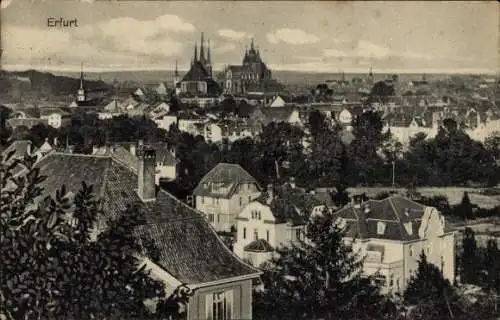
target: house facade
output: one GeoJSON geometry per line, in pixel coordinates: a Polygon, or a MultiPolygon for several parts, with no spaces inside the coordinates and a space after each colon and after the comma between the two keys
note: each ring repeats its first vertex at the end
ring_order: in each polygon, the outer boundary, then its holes
{"type": "Polygon", "coordinates": [[[366,257],[363,268],[364,274],[374,276],[382,287],[385,293],[403,293],[411,277],[417,271],[420,254],[424,251],[429,262],[437,266],[442,272],[444,277],[452,282],[455,278],[455,237],[453,232],[446,231],[444,217],[435,207],[427,207],[400,196],[392,196],[380,201],[371,200],[361,203],[348,205],[335,213],[336,223],[346,231],[345,242],[352,245],[354,251],[358,251],[361,255],[366,257]]]}
{"type": "Polygon", "coordinates": [[[151,270],[151,276],[164,282],[167,296],[180,286],[188,287],[194,294],[189,301],[184,317],[189,320],[242,319],[252,319],[252,281],[259,277],[260,272],[240,260],[227,248],[207,221],[202,213],[186,205],[162,189],[156,189],[154,181],[156,151],[147,147],[138,149],[136,169],[131,168],[110,156],[51,153],[40,160],[36,165],[47,178],[41,183],[45,193],[54,195],[62,184],[66,185],[68,192],[77,193],[82,180],[99,192],[102,210],[97,229],[101,231],[107,228],[105,221],[116,219],[128,205],[137,205],[139,210],[144,213],[146,222],[135,227],[131,231],[135,236],[148,236],[158,249],[159,254],[154,257],[145,256],[141,258],[147,270],[151,270]]]}
{"type": "Polygon", "coordinates": [[[59,128],[66,124],[70,122],[70,114],[58,108],[41,108],[40,111],[40,119],[45,120],[47,121],[48,125],[53,127],[54,128],[59,128]]]}
{"type": "Polygon", "coordinates": [[[230,231],[236,227],[236,217],[246,205],[261,195],[260,187],[255,179],[239,165],[226,163],[219,163],[203,177],[193,193],[196,209],[204,213],[207,217],[209,221],[217,231],[230,231]]]}

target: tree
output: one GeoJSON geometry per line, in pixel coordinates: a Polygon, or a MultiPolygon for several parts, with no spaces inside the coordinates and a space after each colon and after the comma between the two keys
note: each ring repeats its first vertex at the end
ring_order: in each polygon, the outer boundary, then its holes
{"type": "Polygon", "coordinates": [[[500,160],[500,131],[496,131],[492,133],[486,138],[486,139],[484,143],[486,150],[491,153],[494,158],[498,161],[500,160]]]}
{"type": "Polygon", "coordinates": [[[308,240],[278,250],[278,256],[266,265],[262,278],[264,290],[255,292],[254,314],[256,319],[367,319],[367,315],[380,314],[385,307],[385,302],[379,294],[378,288],[372,285],[370,279],[361,277],[361,270],[363,261],[352,248],[344,243],[342,230],[334,223],[333,216],[326,211],[322,215],[309,222],[307,226],[306,236],[308,240]]]}
{"type": "Polygon", "coordinates": [[[158,315],[151,311],[144,302],[148,299],[160,299],[159,306],[171,306],[173,298],[165,299],[163,283],[152,279],[136,255],[145,253],[154,259],[156,251],[148,238],[138,239],[133,236],[131,230],[140,220],[141,214],[133,207],[128,208],[117,220],[109,221],[107,230],[94,237],[99,204],[93,194],[92,187],[82,183],[81,189],[74,197],[62,186],[53,197],[43,197],[40,184],[45,179],[34,166],[36,158],[27,156],[21,164],[26,167],[26,173],[16,177],[12,175],[13,165],[7,166],[3,160],[0,168],[1,188],[0,206],[1,210],[0,238],[2,269],[0,288],[5,312],[10,319],[97,319],[142,318],[149,319],[176,316],[176,313],[158,315]]]}
{"type": "Polygon", "coordinates": [[[6,106],[0,105],[0,147],[5,147],[9,144],[8,139],[10,137],[12,129],[10,127],[7,122],[7,121],[10,117],[12,113],[12,110],[6,106]]]}
{"type": "Polygon", "coordinates": [[[493,238],[488,240],[486,249],[484,252],[482,260],[482,265],[484,269],[482,282],[484,287],[489,291],[497,292],[495,293],[500,294],[500,251],[497,245],[497,240],[493,238]]]}
{"type": "Polygon", "coordinates": [[[431,319],[435,320],[446,319],[460,319],[467,314],[464,310],[464,305],[460,298],[448,280],[443,277],[442,273],[434,264],[428,263],[426,255],[422,251],[418,264],[418,268],[416,274],[412,276],[404,293],[404,301],[409,306],[410,312],[410,319],[431,319]]]}
{"type": "Polygon", "coordinates": [[[464,232],[464,236],[462,242],[462,247],[463,251],[460,260],[460,281],[463,283],[474,284],[478,284],[478,274],[480,259],[476,242],[475,237],[474,231],[470,228],[466,228],[464,232]]]}
{"type": "Polygon", "coordinates": [[[454,210],[456,215],[461,218],[465,220],[471,219],[475,219],[473,207],[470,201],[470,199],[467,191],[465,191],[463,195],[462,200],[460,204],[456,206],[455,210],[454,210]]]}
{"type": "Polygon", "coordinates": [[[388,97],[395,96],[395,90],[393,85],[385,81],[379,81],[374,84],[371,90],[369,97],[368,102],[384,102],[388,101],[388,97]]]}

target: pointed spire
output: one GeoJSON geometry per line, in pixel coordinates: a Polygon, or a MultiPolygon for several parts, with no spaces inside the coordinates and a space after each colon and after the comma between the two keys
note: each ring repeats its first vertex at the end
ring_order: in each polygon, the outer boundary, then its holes
{"type": "Polygon", "coordinates": [[[254,51],[254,40],[252,37],[251,42],[251,51],[254,51]]]}
{"type": "Polygon", "coordinates": [[[194,52],[193,63],[196,63],[198,60],[198,55],[197,42],[195,42],[194,52]]]}
{"type": "Polygon", "coordinates": [[[211,60],[210,47],[210,39],[208,39],[207,50],[207,63],[210,64],[211,64],[211,60]]]}
{"type": "Polygon", "coordinates": [[[176,59],[175,64],[175,71],[174,76],[177,77],[179,76],[178,67],[178,62],[176,59]]]}
{"type": "Polygon", "coordinates": [[[83,77],[84,79],[83,72],[83,62],[81,62],[81,68],[80,83],[80,89],[83,89],[83,77]]]}
{"type": "Polygon", "coordinates": [[[373,77],[372,66],[370,66],[369,76],[372,77],[373,77]]]}
{"type": "Polygon", "coordinates": [[[200,52],[200,56],[199,58],[200,62],[205,63],[204,45],[204,34],[202,31],[201,36],[200,52]]]}

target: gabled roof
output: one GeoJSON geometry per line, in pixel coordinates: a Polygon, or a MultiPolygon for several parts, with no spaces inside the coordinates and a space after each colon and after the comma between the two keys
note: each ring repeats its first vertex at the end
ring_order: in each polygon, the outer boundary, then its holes
{"type": "Polygon", "coordinates": [[[254,183],[258,185],[256,179],[252,176],[238,164],[223,163],[219,163],[206,174],[194,190],[193,194],[197,196],[203,196],[225,198],[230,198],[236,191],[239,185],[243,183],[254,183]],[[216,192],[212,192],[212,188],[211,184],[221,184],[227,188],[227,192],[222,193],[216,192]]]}
{"type": "Polygon", "coordinates": [[[137,205],[139,210],[143,212],[147,223],[134,228],[133,233],[138,236],[149,235],[159,251],[159,258],[153,261],[179,281],[189,284],[203,283],[243,276],[258,276],[258,271],[239,260],[223,243],[201,213],[183,203],[165,191],[160,189],[157,194],[156,200],[151,202],[142,202],[136,192],[137,174],[132,170],[109,156],[95,156],[72,154],[51,153],[39,161],[37,165],[42,175],[47,176],[46,180],[42,182],[42,186],[47,194],[54,194],[58,188],[65,184],[67,190],[74,193],[78,192],[82,181],[94,186],[94,192],[100,198],[102,211],[106,218],[114,219],[130,205],[137,205]]]}
{"type": "Polygon", "coordinates": [[[49,107],[51,108],[40,108],[40,116],[48,116],[55,113],[58,114],[60,114],[62,116],[70,116],[70,113],[63,110],[64,109],[59,108],[55,108],[49,107]]]}
{"type": "Polygon", "coordinates": [[[422,219],[425,210],[425,206],[400,196],[392,196],[379,201],[375,200],[369,200],[357,207],[351,204],[344,207],[335,213],[336,217],[343,218],[346,223],[346,236],[361,239],[376,238],[403,241],[417,239],[419,238],[418,233],[422,219]],[[385,229],[382,235],[377,232],[377,222],[385,223],[385,229]],[[412,227],[412,234],[408,233],[404,226],[404,223],[411,223],[412,227]]]}
{"type": "Polygon", "coordinates": [[[289,119],[294,111],[297,111],[297,108],[293,106],[283,106],[285,107],[277,108],[272,108],[268,107],[264,108],[259,108],[255,110],[260,110],[264,117],[264,119],[262,119],[264,123],[277,122],[288,122],[289,119]]]}

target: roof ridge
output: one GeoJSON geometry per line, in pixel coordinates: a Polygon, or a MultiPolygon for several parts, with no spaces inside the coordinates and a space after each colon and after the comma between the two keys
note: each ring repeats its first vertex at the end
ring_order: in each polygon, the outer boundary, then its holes
{"type": "Polygon", "coordinates": [[[406,239],[406,235],[405,233],[406,229],[403,228],[402,222],[392,201],[392,197],[389,197],[387,198],[390,204],[392,209],[393,209],[393,213],[394,213],[399,223],[399,225],[398,223],[402,235],[404,234],[406,239]]]}

